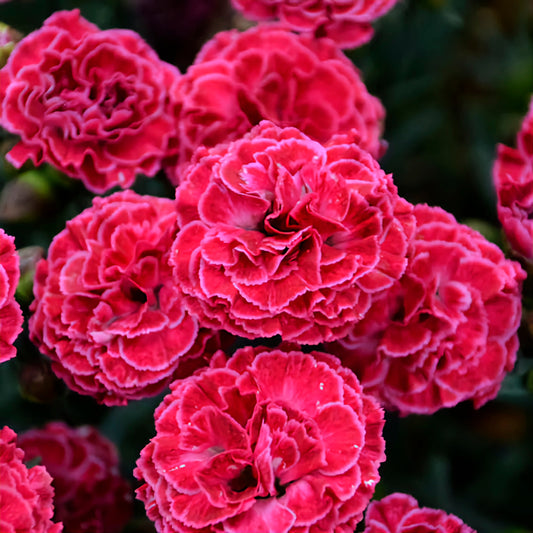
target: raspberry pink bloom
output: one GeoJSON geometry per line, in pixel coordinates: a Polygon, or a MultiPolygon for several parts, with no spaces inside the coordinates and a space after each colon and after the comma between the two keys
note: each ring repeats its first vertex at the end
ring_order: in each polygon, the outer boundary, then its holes
{"type": "Polygon", "coordinates": [[[65,229],[54,238],[48,250],[48,258],[38,262],[34,287],[35,299],[31,307],[34,313],[30,320],[30,337],[43,353],[51,358],[53,371],[72,389],[82,394],[91,395],[106,405],[123,405],[130,399],[136,399],[156,394],[168,385],[180,363],[200,354],[211,332],[199,331],[197,322],[185,310],[167,262],[170,249],[176,234],[176,218],[174,202],[168,199],[137,195],[132,191],[123,191],[104,198],[95,198],[92,206],[68,222],[65,229]]]}
{"type": "Polygon", "coordinates": [[[39,458],[39,464],[44,466],[53,478],[52,484],[55,491],[55,518],[62,521],[66,531],[81,533],[120,533],[130,518],[132,511],[132,489],[126,480],[121,477],[117,452],[113,444],[95,429],[89,426],[71,428],[62,422],[50,422],[41,429],[29,430],[19,436],[19,447],[24,451],[26,462],[39,458]]]}
{"type": "Polygon", "coordinates": [[[364,533],[477,533],[460,519],[452,514],[448,514],[442,510],[423,507],[419,507],[418,503],[412,496],[401,493],[394,493],[378,501],[372,502],[366,512],[364,533]]]}
{"type": "Polygon", "coordinates": [[[22,313],[20,307],[14,297],[20,275],[19,266],[19,257],[15,250],[14,238],[8,235],[0,227],[0,364],[16,356],[16,348],[12,345],[22,330],[22,313]]]}
{"type": "Polygon", "coordinates": [[[73,178],[81,179],[89,190],[100,193],[118,185],[125,188],[132,184],[138,172],[152,177],[159,169],[174,127],[170,114],[169,86],[180,76],[176,68],[159,60],[157,56],[135,32],[117,29],[102,31],[81,17],[78,10],[57,12],[47,19],[42,27],[25,37],[16,47],[0,74],[0,125],[22,139],[5,157],[18,168],[29,158],[37,165],[46,161],[73,178]]]}
{"type": "Polygon", "coordinates": [[[265,118],[280,126],[294,126],[318,142],[326,142],[335,134],[357,129],[359,145],[377,157],[383,153],[386,144],[380,140],[385,111],[379,100],[369,94],[352,62],[328,39],[316,40],[309,36],[301,36],[273,26],[258,26],[241,33],[235,30],[219,33],[201,49],[195,62],[175,85],[176,123],[178,134],[178,155],[167,160],[169,178],[175,183],[179,183],[184,165],[188,164],[194,150],[200,145],[213,146],[218,143],[236,140],[265,118]]]}
{"type": "Polygon", "coordinates": [[[533,261],[533,99],[532,98],[529,111],[524,120],[520,131],[517,137],[517,150],[503,145],[498,146],[498,156],[494,165],[493,174],[498,200],[497,206],[499,220],[503,227],[507,239],[514,251],[529,261],[533,261]]]}
{"type": "Polygon", "coordinates": [[[316,37],[326,36],[332,39],[342,48],[353,48],[366,43],[372,38],[374,32],[371,23],[387,13],[399,0],[232,0],[233,6],[242,12],[244,16],[252,20],[259,21],[278,20],[285,26],[298,32],[310,32],[316,37]]]}
{"type": "Polygon", "coordinates": [[[265,120],[242,139],[228,145],[199,150],[197,162],[191,166],[176,194],[180,231],[173,246],[171,258],[177,283],[183,292],[187,308],[205,325],[247,338],[281,336],[285,339],[310,344],[341,338],[368,310],[374,297],[392,285],[405,270],[408,239],[413,226],[412,206],[400,198],[390,176],[385,174],[370,154],[351,142],[349,136],[338,136],[325,147],[294,128],[280,128],[265,120]]]}
{"type": "Polygon", "coordinates": [[[476,409],[496,396],[506,373],[513,368],[518,347],[517,331],[521,317],[521,288],[525,273],[516,262],[506,259],[501,250],[472,229],[457,222],[452,215],[439,208],[417,205],[414,210],[417,221],[417,232],[411,244],[408,266],[402,278],[389,292],[378,300],[362,322],[356,325],[347,337],[328,346],[328,350],[337,355],[358,375],[366,392],[375,395],[387,408],[399,410],[402,415],[411,413],[430,414],[443,407],[451,407],[462,401],[472,399],[476,409]]]}
{"type": "Polygon", "coordinates": [[[0,431],[0,532],[5,533],[60,533],[63,529],[62,523],[52,523],[54,508],[53,503],[54,491],[51,484],[52,479],[44,466],[34,466],[28,469],[24,463],[24,453],[16,444],[17,434],[6,425],[0,431]]]}
{"type": "Polygon", "coordinates": [[[246,347],[239,350],[228,360],[221,350],[212,357],[210,367],[171,385],[172,391],[155,411],[156,435],[142,451],[134,475],[144,483],[136,492],[159,533],[249,533],[253,531],[276,533],[309,533],[323,531],[352,533],[371,497],[379,479],[378,466],[384,460],[383,413],[374,400],[362,393],[355,375],[329,354],[246,347]]]}

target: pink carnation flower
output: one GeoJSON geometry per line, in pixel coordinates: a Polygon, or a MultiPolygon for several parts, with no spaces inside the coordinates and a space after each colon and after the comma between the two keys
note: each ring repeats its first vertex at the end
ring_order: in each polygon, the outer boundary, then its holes
{"type": "Polygon", "coordinates": [[[16,356],[16,348],[12,345],[22,330],[22,313],[20,307],[14,297],[20,275],[19,268],[19,257],[15,250],[14,238],[8,235],[0,227],[0,364],[16,356]]]}
{"type": "Polygon", "coordinates": [[[202,330],[199,335],[197,322],[185,310],[167,262],[169,251],[176,234],[176,218],[174,202],[168,199],[137,195],[131,191],[124,191],[105,198],[95,198],[92,206],[67,223],[66,229],[56,236],[49,247],[48,258],[38,262],[34,287],[35,299],[31,307],[34,313],[30,320],[30,337],[52,361],[52,369],[75,391],[93,396],[106,405],[125,404],[128,399],[136,399],[156,394],[166,387],[181,363],[201,353],[210,332],[202,330]]]}
{"type": "Polygon", "coordinates": [[[413,225],[412,206],[398,196],[390,175],[386,175],[370,155],[351,142],[349,136],[339,136],[325,147],[294,128],[282,129],[265,121],[239,141],[210,150],[201,148],[197,163],[191,166],[176,194],[180,232],[173,246],[171,258],[177,283],[183,292],[188,310],[208,326],[248,338],[282,335],[283,339],[313,344],[342,337],[368,310],[374,297],[392,285],[403,273],[406,263],[407,242],[413,225]]]}
{"type": "Polygon", "coordinates": [[[55,12],[41,28],[28,35],[16,47],[0,74],[0,124],[9,131],[21,136],[20,142],[8,153],[7,159],[18,168],[29,158],[36,164],[50,163],[71,177],[81,179],[90,191],[101,193],[117,185],[129,187],[138,172],[153,176],[160,168],[174,124],[170,115],[169,86],[180,76],[176,68],[159,60],[157,56],[137,34],[128,30],[100,30],[80,16],[79,10],[55,12]]]}
{"type": "Polygon", "coordinates": [[[142,451],[134,475],[144,482],[137,492],[159,533],[249,533],[253,531],[276,533],[306,533],[322,531],[352,533],[371,497],[379,477],[378,466],[384,460],[383,413],[371,398],[363,394],[355,376],[330,355],[317,352],[310,354],[247,347],[239,350],[228,360],[221,351],[212,358],[210,367],[183,381],[175,381],[171,386],[172,391],[155,411],[156,435],[142,451]]]}
{"type": "Polygon", "coordinates": [[[347,337],[326,347],[358,375],[366,392],[374,395],[388,408],[397,409],[404,415],[411,413],[430,414],[443,407],[450,407],[471,398],[477,408],[496,396],[505,374],[513,368],[518,347],[517,331],[521,317],[521,287],[525,274],[517,263],[506,259],[500,249],[469,227],[459,224],[452,215],[439,208],[417,205],[414,210],[418,225],[411,247],[407,269],[399,282],[376,302],[363,321],[355,326],[347,337]]]}
{"type": "Polygon", "coordinates": [[[120,476],[117,452],[113,444],[94,428],[87,426],[71,428],[62,422],[50,422],[44,428],[30,430],[19,436],[19,447],[24,451],[26,462],[39,458],[39,464],[44,466],[53,478],[52,484],[55,491],[55,518],[62,521],[66,531],[80,533],[120,533],[132,514],[132,491],[130,485],[120,476]]]}
{"type": "Polygon", "coordinates": [[[517,138],[518,149],[511,148],[503,145],[498,145],[498,155],[494,165],[493,174],[498,200],[497,206],[499,219],[503,227],[506,236],[513,250],[529,261],[533,261],[533,99],[531,100],[529,111],[524,120],[517,138]]]}
{"type": "Polygon", "coordinates": [[[280,126],[294,126],[318,142],[327,142],[333,135],[356,129],[360,146],[378,157],[384,152],[385,144],[380,139],[385,112],[379,100],[369,94],[352,62],[328,39],[317,40],[307,36],[300,36],[279,28],[268,26],[259,26],[240,33],[235,30],[219,33],[202,48],[195,62],[175,86],[176,94],[173,98],[179,104],[176,110],[176,123],[178,130],[178,155],[167,160],[170,179],[176,184],[181,180],[182,167],[189,162],[193,152],[199,145],[213,146],[218,143],[236,140],[264,118],[280,126]]]}
{"type": "Polygon", "coordinates": [[[424,507],[420,508],[417,501],[411,496],[403,493],[394,493],[377,502],[371,502],[366,513],[365,522],[366,527],[363,533],[477,533],[460,519],[452,514],[446,514],[443,510],[424,507]]]}
{"type": "Polygon", "coordinates": [[[52,523],[54,490],[51,485],[52,479],[44,466],[35,466],[28,469],[23,462],[24,452],[16,444],[17,434],[5,425],[0,431],[0,532],[5,533],[60,533],[63,529],[62,523],[52,523]]]}
{"type": "Polygon", "coordinates": [[[285,26],[296,31],[305,32],[311,32],[317,37],[327,36],[332,39],[342,48],[353,48],[366,43],[372,38],[374,32],[371,23],[385,14],[396,4],[399,0],[232,0],[232,5],[250,19],[258,21],[272,20],[277,19],[285,26]]]}

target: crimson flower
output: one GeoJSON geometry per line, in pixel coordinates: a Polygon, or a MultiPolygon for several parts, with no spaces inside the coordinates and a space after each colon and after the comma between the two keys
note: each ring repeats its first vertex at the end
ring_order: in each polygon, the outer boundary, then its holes
{"type": "Polygon", "coordinates": [[[132,510],[132,493],[130,485],[120,475],[118,464],[118,456],[114,445],[94,428],[87,426],[71,428],[62,422],[50,422],[41,429],[32,429],[20,435],[18,440],[19,446],[24,452],[26,462],[39,458],[39,464],[43,465],[53,478],[52,484],[55,491],[55,518],[62,521],[66,531],[80,533],[119,533],[130,518],[132,510]]]}
{"type": "Polygon", "coordinates": [[[517,150],[503,145],[498,145],[498,153],[493,170],[493,176],[497,194],[497,203],[498,217],[508,240],[513,250],[528,260],[533,262],[533,98],[528,113],[523,121],[521,129],[517,136],[517,150]]]}
{"type": "Polygon", "coordinates": [[[221,350],[212,357],[210,367],[171,385],[172,390],[155,412],[156,435],[142,451],[134,475],[144,483],[136,492],[159,533],[211,532],[246,533],[253,531],[276,533],[307,533],[321,531],[352,533],[373,493],[375,484],[379,480],[378,467],[384,459],[383,414],[375,401],[363,394],[355,376],[330,355],[318,352],[307,353],[247,347],[239,350],[228,360],[221,350]]]}
{"type": "Polygon", "coordinates": [[[0,125],[9,131],[21,136],[21,140],[5,157],[18,168],[29,158],[36,164],[49,163],[73,178],[81,179],[90,191],[101,193],[117,185],[127,187],[132,184],[137,173],[153,176],[159,169],[174,127],[170,114],[169,86],[180,76],[176,68],[159,60],[154,51],[133,31],[113,29],[103,32],[80,16],[79,10],[56,12],[37,30],[25,37],[16,47],[4,68],[0,70],[0,125]]]}
{"type": "Polygon", "coordinates": [[[241,33],[235,30],[219,33],[203,47],[193,64],[175,86],[176,118],[178,155],[167,160],[169,178],[176,184],[180,182],[183,169],[189,162],[193,152],[200,145],[213,146],[218,143],[236,140],[265,118],[280,126],[294,126],[318,142],[327,142],[334,134],[357,130],[359,144],[378,158],[383,152],[386,144],[380,140],[385,111],[379,100],[369,94],[355,66],[330,39],[316,39],[271,26],[257,26],[241,33]]]}
{"type": "Polygon", "coordinates": [[[471,398],[477,408],[496,396],[505,374],[513,368],[518,347],[517,331],[521,317],[521,287],[525,274],[518,264],[505,258],[501,250],[471,228],[458,223],[452,215],[439,208],[417,205],[414,209],[418,227],[411,246],[407,268],[401,280],[376,302],[363,321],[356,325],[347,337],[326,347],[358,375],[366,392],[375,395],[386,407],[399,410],[401,414],[417,413],[430,414],[443,407],[450,407],[471,398]]]}
{"type": "Polygon", "coordinates": [[[19,257],[15,250],[14,238],[8,235],[0,227],[0,364],[16,356],[16,350],[13,343],[22,330],[22,313],[20,307],[14,297],[20,275],[19,268],[19,257]]]}
{"type": "Polygon", "coordinates": [[[403,273],[406,263],[407,242],[413,225],[412,206],[398,196],[390,175],[386,175],[369,153],[352,143],[350,136],[338,136],[325,147],[294,128],[283,129],[264,121],[242,139],[228,145],[199,150],[197,162],[190,166],[185,180],[177,190],[176,202],[181,229],[173,246],[171,255],[176,281],[183,293],[187,309],[205,325],[248,338],[282,335],[283,339],[313,344],[342,337],[366,314],[374,297],[392,285],[403,273]]]}
{"type": "Polygon", "coordinates": [[[412,496],[401,493],[394,493],[384,498],[380,501],[375,501],[370,504],[366,512],[364,533],[477,533],[460,519],[452,514],[448,514],[441,510],[424,507],[420,508],[417,501],[412,496]]]}
{"type": "Polygon", "coordinates": [[[197,322],[185,310],[167,262],[170,249],[176,233],[176,218],[174,202],[168,199],[137,195],[132,191],[123,191],[104,198],[95,198],[92,206],[68,222],[65,229],[54,238],[48,250],[48,258],[38,262],[34,287],[35,299],[31,307],[34,313],[30,320],[30,337],[45,355],[51,358],[53,371],[77,392],[94,396],[100,402],[109,405],[125,404],[128,399],[136,399],[156,394],[166,387],[181,363],[201,354],[205,343],[212,334],[206,330],[198,331],[197,322]]]}
{"type": "Polygon", "coordinates": [[[371,23],[385,14],[396,4],[399,0],[232,0],[232,5],[250,19],[258,21],[273,20],[277,19],[285,26],[296,31],[305,32],[311,32],[317,37],[327,36],[333,40],[342,48],[353,48],[366,43],[372,38],[374,32],[371,23]]]}
{"type": "Polygon", "coordinates": [[[28,469],[23,462],[24,453],[16,444],[17,434],[5,425],[0,431],[0,532],[5,533],[60,533],[63,529],[62,523],[52,523],[54,490],[51,485],[52,479],[44,466],[34,466],[28,469]]]}

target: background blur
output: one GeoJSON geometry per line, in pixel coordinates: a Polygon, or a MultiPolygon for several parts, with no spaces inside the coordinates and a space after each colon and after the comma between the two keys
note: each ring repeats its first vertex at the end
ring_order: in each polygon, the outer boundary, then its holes
{"type": "MultiPolygon", "coordinates": [[[[425,202],[443,207],[505,249],[498,223],[490,173],[497,143],[512,145],[533,93],[533,1],[527,0],[403,0],[375,25],[376,33],[371,43],[347,53],[362,72],[370,92],[380,98],[388,111],[384,134],[390,145],[380,164],[393,175],[401,195],[413,202],[425,202]]],[[[430,416],[399,417],[388,413],[385,434],[388,460],[381,468],[382,481],[377,487],[376,498],[395,491],[410,492],[424,505],[454,513],[480,533],[533,533],[533,294],[531,276],[524,292],[525,321],[520,333],[522,346],[515,371],[508,376],[497,399],[476,412],[468,403],[430,416]]],[[[131,473],[139,452],[153,434],[153,410],[162,397],[135,402],[124,408],[107,408],[72,392],[53,376],[45,360],[22,334],[17,340],[18,359],[0,365],[0,426],[6,424],[19,432],[58,418],[72,425],[93,424],[116,443],[121,453],[123,474],[137,487],[131,473]]],[[[117,27],[136,29],[162,57],[185,71],[201,45],[217,31],[247,24],[229,8],[229,0],[13,0],[0,6],[0,20],[24,34],[36,29],[54,10],[80,8],[82,15],[103,29],[117,27]]],[[[92,196],[78,181],[67,179],[49,167],[14,169],[2,157],[16,139],[0,130],[0,226],[16,238],[16,246],[21,249],[23,276],[17,295],[26,313],[31,300],[32,267],[64,223],[90,205],[92,196]]],[[[173,190],[162,175],[150,180],[138,178],[134,188],[137,192],[173,197],[173,190]]],[[[155,532],[139,503],[135,515],[124,533],[155,532]]]]}

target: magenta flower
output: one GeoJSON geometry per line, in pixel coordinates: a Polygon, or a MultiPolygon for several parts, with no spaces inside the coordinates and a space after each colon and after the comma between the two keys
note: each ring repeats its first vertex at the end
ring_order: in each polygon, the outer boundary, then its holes
{"type": "Polygon", "coordinates": [[[368,152],[362,150],[347,136],[340,136],[324,147],[294,128],[281,129],[265,120],[241,140],[209,150],[203,148],[176,193],[178,218],[181,229],[173,246],[171,259],[177,284],[183,292],[187,309],[205,325],[248,338],[281,336],[285,339],[311,344],[337,339],[347,334],[351,326],[363,318],[376,295],[390,287],[403,273],[406,263],[407,244],[413,225],[412,206],[398,196],[390,176],[385,174],[368,152]]]}
{"type": "Polygon", "coordinates": [[[25,37],[16,47],[0,74],[0,125],[9,131],[21,136],[21,140],[5,157],[18,168],[29,158],[37,165],[46,161],[73,178],[81,179],[90,191],[102,193],[114,186],[130,187],[138,172],[152,177],[160,168],[174,125],[170,113],[169,87],[180,77],[176,68],[161,61],[142,39],[133,31],[117,29],[102,31],[81,17],[78,10],[56,12],[37,30],[25,37]]]}
{"type": "Polygon", "coordinates": [[[209,532],[248,533],[255,531],[278,533],[308,533],[322,531],[352,533],[371,497],[379,477],[378,466],[384,460],[383,415],[376,403],[362,392],[355,376],[330,355],[317,352],[310,354],[247,347],[239,350],[228,360],[220,350],[212,359],[210,368],[201,370],[195,375],[171,385],[172,390],[155,412],[156,435],[142,451],[134,475],[144,482],[137,492],[159,533],[209,532]]]}
{"type": "Polygon", "coordinates": [[[272,20],[278,20],[285,26],[293,30],[301,32],[311,32],[317,37],[327,36],[333,40],[342,48],[353,48],[366,43],[372,38],[374,32],[371,23],[385,14],[396,4],[399,0],[232,0],[232,5],[250,19],[259,21],[272,20]]]}
{"type": "Polygon", "coordinates": [[[16,444],[17,434],[6,425],[0,431],[0,532],[5,533],[61,533],[63,527],[61,523],[52,523],[54,509],[53,504],[54,490],[51,485],[52,479],[44,466],[34,466],[28,469],[23,462],[24,452],[16,444]]]}
{"type": "Polygon", "coordinates": [[[14,238],[8,235],[0,227],[0,364],[16,356],[16,350],[13,344],[21,331],[23,319],[21,309],[14,297],[20,275],[19,268],[19,257],[15,250],[14,238]]]}
{"type": "Polygon", "coordinates": [[[401,493],[394,493],[378,501],[372,502],[366,512],[364,533],[477,533],[460,519],[452,514],[448,514],[441,510],[424,507],[419,507],[418,503],[412,496],[401,493]]]}
{"type": "Polygon", "coordinates": [[[180,183],[184,168],[189,162],[193,152],[200,145],[213,146],[218,143],[236,140],[264,119],[283,127],[293,125],[313,139],[325,143],[335,134],[358,130],[357,142],[376,157],[381,156],[386,144],[380,140],[385,111],[379,100],[369,94],[352,62],[328,39],[316,40],[309,36],[301,36],[273,26],[258,26],[241,33],[234,30],[219,33],[202,48],[195,61],[175,87],[174,100],[180,104],[176,107],[177,156],[167,159],[169,178],[176,184],[180,183]]]}
{"type": "Polygon", "coordinates": [[[89,426],[82,426],[74,429],[61,422],[50,422],[41,429],[32,429],[19,436],[19,447],[24,451],[26,462],[39,458],[39,464],[44,466],[53,478],[52,484],[55,491],[55,518],[62,521],[66,531],[80,533],[120,533],[132,514],[132,490],[127,481],[120,476],[117,452],[113,444],[95,429],[89,426]]]}
{"type": "Polygon", "coordinates": [[[533,99],[532,98],[529,111],[524,120],[520,131],[517,136],[517,150],[503,145],[498,145],[498,155],[494,165],[493,175],[498,201],[497,206],[499,219],[508,241],[515,252],[529,261],[533,261],[533,99]]]}
{"type": "Polygon", "coordinates": [[[138,195],[131,191],[124,191],[105,198],[95,198],[92,206],[67,223],[66,228],[53,239],[48,251],[48,258],[38,263],[34,286],[35,300],[30,308],[35,312],[30,320],[30,337],[45,355],[51,358],[53,371],[77,392],[94,396],[98,401],[108,405],[124,404],[128,401],[156,394],[166,387],[181,364],[202,354],[205,343],[213,334],[206,330],[199,330],[197,323],[185,310],[178,289],[173,282],[171,269],[167,262],[171,246],[176,234],[176,218],[174,202],[168,199],[138,195]]]}
{"type": "Polygon", "coordinates": [[[418,227],[411,245],[408,264],[404,275],[388,294],[382,296],[362,322],[356,325],[347,337],[327,347],[358,375],[366,392],[375,396],[388,408],[399,410],[401,414],[417,413],[430,414],[443,407],[450,407],[470,398],[477,408],[496,396],[505,375],[513,368],[518,347],[517,331],[521,317],[521,288],[525,274],[518,263],[506,259],[500,249],[470,228],[457,222],[452,215],[439,208],[417,205],[414,210],[418,227]]]}

